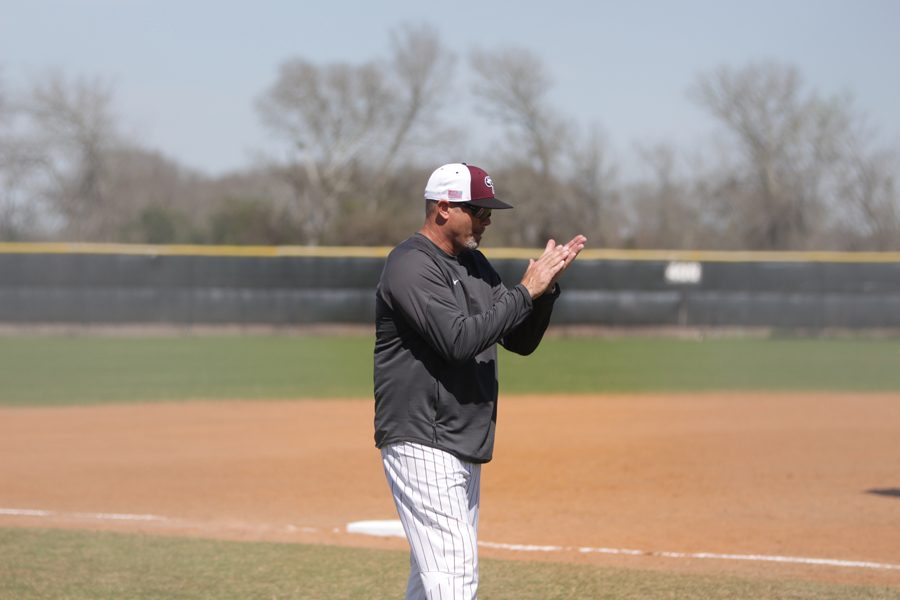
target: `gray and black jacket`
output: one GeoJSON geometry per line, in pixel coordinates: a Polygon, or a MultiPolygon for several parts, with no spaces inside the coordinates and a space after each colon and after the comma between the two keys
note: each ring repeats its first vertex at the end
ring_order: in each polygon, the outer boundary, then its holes
{"type": "Polygon", "coordinates": [[[378,448],[406,440],[442,449],[465,461],[481,463],[491,460],[496,423],[498,388],[496,343],[525,356],[536,349],[549,322],[553,304],[560,291],[545,294],[533,302],[523,284],[508,290],[485,257],[479,251],[466,251],[455,257],[446,253],[418,232],[395,248],[388,256],[376,293],[376,338],[374,354],[375,443],[378,448]]]}

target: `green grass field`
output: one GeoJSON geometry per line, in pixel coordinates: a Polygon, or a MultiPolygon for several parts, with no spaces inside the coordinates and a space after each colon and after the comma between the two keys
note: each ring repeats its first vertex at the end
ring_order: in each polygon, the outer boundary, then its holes
{"type": "MultiPolygon", "coordinates": [[[[373,339],[369,336],[234,336],[178,337],[0,336],[0,406],[43,406],[201,399],[338,397],[371,397],[373,339]]],[[[97,599],[398,598],[403,590],[409,561],[405,553],[316,546],[169,538],[138,535],[9,528],[0,528],[0,599],[97,599]]],[[[900,391],[900,342],[871,340],[745,339],[710,340],[549,338],[531,358],[500,352],[501,391],[506,394],[535,393],[669,392],[699,390],[773,390],[900,391]]],[[[480,598],[495,599],[609,598],[615,600],[664,598],[693,599],[825,599],[900,598],[900,589],[714,576],[697,576],[563,564],[484,560],[480,598]]]]}
{"type": "MultiPolygon", "coordinates": [[[[371,397],[373,339],[368,336],[234,336],[133,338],[76,336],[70,337],[0,337],[0,405],[48,405],[198,399],[338,397],[371,397]]],[[[720,339],[716,340],[549,338],[531,358],[500,352],[501,393],[509,394],[538,393],[669,392],[704,390],[831,390],[876,391],[900,390],[900,342],[892,340],[720,339]]]]}
{"type": "MultiPolygon", "coordinates": [[[[408,555],[398,552],[287,544],[201,540],[102,533],[43,530],[0,529],[0,598],[22,600],[64,598],[68,600],[177,599],[243,600],[254,599],[394,599],[402,596],[408,568],[408,555]]],[[[755,580],[722,576],[692,576],[588,566],[514,561],[482,560],[479,598],[501,600],[605,599],[624,600],[670,599],[739,600],[749,599],[836,600],[887,599],[900,597],[900,589],[771,580],[755,580]]]]}

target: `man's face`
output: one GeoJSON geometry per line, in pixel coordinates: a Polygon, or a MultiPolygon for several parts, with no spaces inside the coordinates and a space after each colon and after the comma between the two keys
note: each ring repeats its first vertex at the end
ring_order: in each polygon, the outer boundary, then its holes
{"type": "Polygon", "coordinates": [[[491,222],[489,210],[485,216],[476,216],[474,207],[458,205],[450,208],[450,223],[454,244],[460,250],[464,249],[473,250],[478,248],[484,231],[491,222]]]}

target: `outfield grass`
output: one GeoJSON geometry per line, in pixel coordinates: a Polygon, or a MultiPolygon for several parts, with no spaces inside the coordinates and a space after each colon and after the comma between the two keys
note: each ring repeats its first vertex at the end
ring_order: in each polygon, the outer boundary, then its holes
{"type": "Polygon", "coordinates": [[[190,399],[371,396],[372,383],[372,339],[363,336],[331,337],[241,336],[222,336],[124,338],[114,337],[0,337],[0,404],[48,405],[190,399]]]}
{"type": "Polygon", "coordinates": [[[545,340],[532,358],[509,354],[503,358],[501,384],[503,391],[518,392],[579,392],[612,391],[617,392],[725,390],[752,390],[877,391],[900,390],[900,342],[884,340],[842,339],[723,339],[705,340],[556,338],[545,340]]]}
{"type": "MultiPolygon", "coordinates": [[[[368,336],[233,336],[212,336],[131,338],[79,336],[68,337],[20,336],[0,337],[0,405],[57,405],[132,401],[239,398],[372,397],[372,338],[368,336]]],[[[900,391],[900,342],[892,340],[722,339],[717,340],[548,338],[531,358],[500,351],[501,393],[582,393],[717,390],[787,390],[900,391]]]]}
{"type": "MultiPolygon", "coordinates": [[[[271,543],[230,542],[108,533],[26,529],[0,529],[0,598],[23,600],[54,598],[78,599],[211,599],[220,600],[275,599],[393,599],[403,596],[409,557],[401,552],[271,543]]],[[[723,576],[696,576],[580,565],[482,560],[479,597],[497,600],[609,599],[628,600],[663,598],[723,600],[752,599],[832,600],[898,599],[900,592],[897,588],[830,585],[808,582],[747,579],[723,576]]]]}

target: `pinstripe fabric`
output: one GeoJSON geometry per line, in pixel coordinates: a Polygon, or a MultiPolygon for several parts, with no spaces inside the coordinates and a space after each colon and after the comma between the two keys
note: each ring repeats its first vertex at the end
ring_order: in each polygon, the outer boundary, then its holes
{"type": "Polygon", "coordinates": [[[477,530],[480,495],[480,464],[467,463],[444,451],[413,443],[399,443],[386,446],[381,450],[386,477],[411,549],[411,565],[406,596],[407,600],[468,600],[476,598],[478,579],[477,530]]]}

